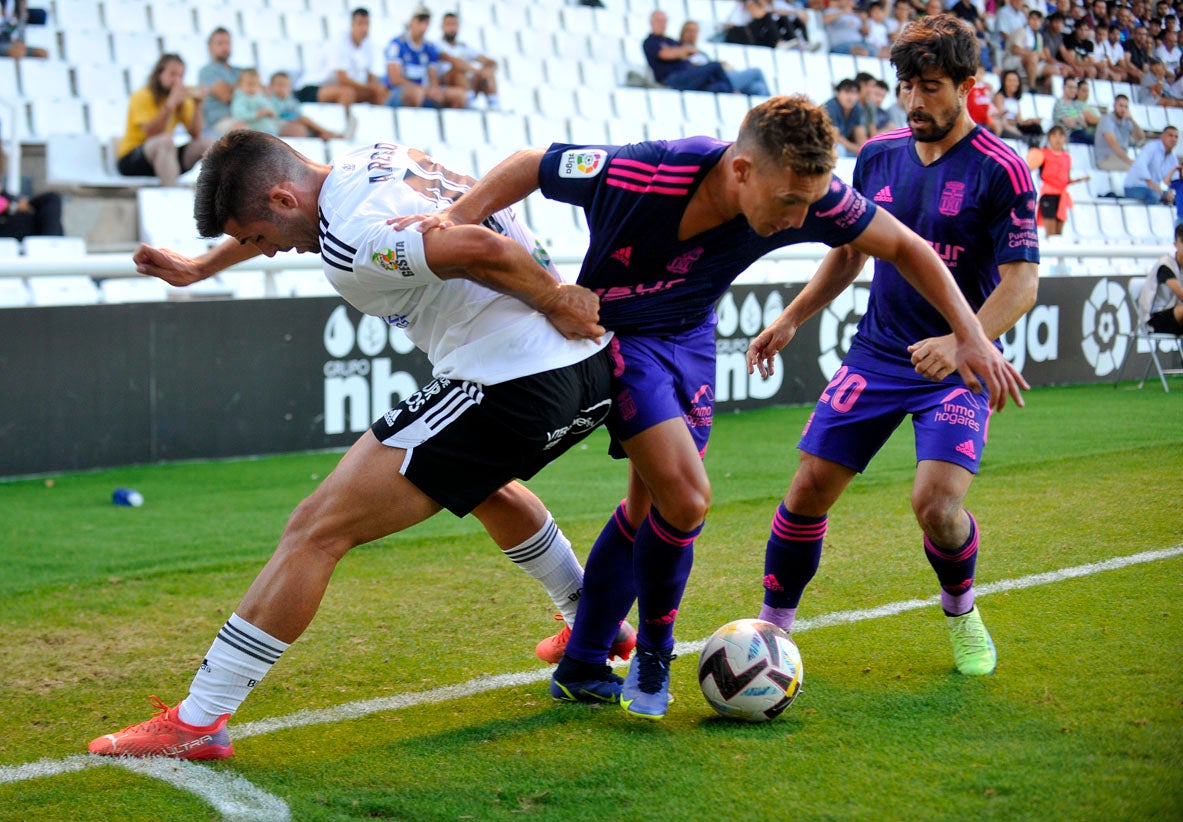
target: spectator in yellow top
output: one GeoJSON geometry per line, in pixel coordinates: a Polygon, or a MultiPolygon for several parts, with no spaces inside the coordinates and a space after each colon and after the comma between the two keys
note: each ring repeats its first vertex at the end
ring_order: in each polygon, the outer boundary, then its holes
{"type": "Polygon", "coordinates": [[[203,123],[200,106],[200,90],[184,86],[184,62],[177,54],[165,53],[158,59],[145,86],[135,91],[130,97],[125,133],[118,148],[117,170],[124,176],[157,176],[163,186],[175,186],[180,175],[197,164],[213,140],[202,135],[203,123]],[[177,146],[173,136],[178,124],[184,126],[191,139],[184,146],[177,146]]]}

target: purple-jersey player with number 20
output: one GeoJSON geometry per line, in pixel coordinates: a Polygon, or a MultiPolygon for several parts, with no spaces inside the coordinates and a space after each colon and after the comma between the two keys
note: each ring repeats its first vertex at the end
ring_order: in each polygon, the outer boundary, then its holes
{"type": "MultiPolygon", "coordinates": [[[[800,464],[773,521],[765,559],[763,618],[789,630],[803,591],[817,570],[830,509],[856,474],[862,471],[906,416],[912,415],[918,463],[912,493],[913,511],[922,529],[924,550],[938,578],[958,671],[971,677],[995,671],[996,649],[974,602],[973,580],[979,541],[978,527],[962,503],[979,465],[995,397],[972,393],[958,374],[953,356],[955,340],[948,324],[889,261],[877,260],[867,309],[845,359],[820,398],[799,443],[800,464]]],[[[908,113],[908,127],[876,136],[862,148],[854,171],[854,187],[928,241],[945,261],[988,336],[996,340],[1035,304],[1039,255],[1032,179],[1024,163],[1007,145],[971,120],[965,104],[973,85],[979,50],[973,30],[952,15],[939,14],[911,23],[894,44],[891,53],[908,113]]],[[[850,246],[831,250],[815,278],[749,348],[748,365],[768,376],[774,355],[788,343],[801,324],[848,285],[862,268],[866,255],[850,246]]]]}

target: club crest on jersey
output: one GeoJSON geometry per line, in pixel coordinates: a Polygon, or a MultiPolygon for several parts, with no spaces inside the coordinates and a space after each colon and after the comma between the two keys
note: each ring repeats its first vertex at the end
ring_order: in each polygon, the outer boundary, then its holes
{"type": "Polygon", "coordinates": [[[666,267],[668,271],[678,274],[687,274],[695,262],[701,257],[704,252],[703,247],[698,247],[679,256],[670,262],[666,267]]]}
{"type": "Polygon", "coordinates": [[[938,208],[939,213],[946,216],[955,216],[961,211],[965,190],[965,183],[952,181],[947,181],[941,196],[938,208]]]}
{"type": "Polygon", "coordinates": [[[607,151],[596,149],[588,149],[586,150],[573,150],[565,151],[561,156],[559,166],[559,176],[565,178],[590,178],[596,176],[602,169],[607,155],[607,151]]]}

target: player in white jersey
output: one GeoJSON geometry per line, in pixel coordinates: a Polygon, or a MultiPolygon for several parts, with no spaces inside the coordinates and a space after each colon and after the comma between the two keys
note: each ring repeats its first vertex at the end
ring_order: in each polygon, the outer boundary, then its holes
{"type": "Polygon", "coordinates": [[[424,235],[387,226],[389,216],[445,207],[474,182],[448,171],[421,152],[393,144],[375,144],[342,156],[333,166],[313,163],[273,136],[241,129],[222,137],[205,156],[196,191],[195,217],[202,237],[232,236],[197,259],[145,246],[134,255],[139,270],[178,285],[195,282],[260,253],[272,256],[279,251],[319,252],[332,285],[356,308],[399,326],[432,359],[434,380],[377,420],[313,494],[295,509],[272,557],[214,641],[195,676],[186,699],[145,722],[93,740],[88,749],[96,754],[214,759],[233,755],[226,721],[283,652],[311,623],[337,562],[354,547],[410,527],[445,508],[461,516],[472,511],[502,548],[550,589],[556,578],[582,578],[578,562],[542,503],[513,479],[528,478],[603,422],[609,407],[609,337],[598,323],[598,298],[581,287],[561,282],[541,250],[508,209],[462,233],[424,235]]]}

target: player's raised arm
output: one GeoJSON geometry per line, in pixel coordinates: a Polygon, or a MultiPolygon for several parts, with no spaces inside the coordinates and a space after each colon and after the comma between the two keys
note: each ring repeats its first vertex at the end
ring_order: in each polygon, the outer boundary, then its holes
{"type": "Polygon", "coordinates": [[[545,149],[525,149],[515,153],[498,164],[450,207],[433,214],[408,215],[389,219],[388,223],[401,231],[415,224],[420,231],[466,224],[478,224],[494,213],[523,200],[540,187],[539,170],[545,149]]]}
{"type": "Polygon", "coordinates": [[[857,249],[891,263],[912,286],[941,313],[952,329],[952,338],[945,341],[941,362],[949,366],[948,370],[936,361],[918,363],[913,351],[913,362],[918,372],[934,380],[942,379],[956,367],[971,390],[979,393],[985,384],[993,410],[1002,410],[1009,394],[1020,407],[1024,404],[1021,391],[1029,387],[1017,370],[1005,359],[994,345],[948,270],[931,246],[884,209],[879,209],[865,231],[852,243],[857,249]]]}
{"type": "Polygon", "coordinates": [[[440,279],[466,278],[521,300],[545,315],[567,339],[585,338],[598,340],[606,331],[599,323],[599,297],[584,287],[558,281],[517,242],[481,226],[463,225],[448,231],[446,236],[433,232],[424,233],[423,240],[426,263],[440,279]]]}
{"type": "Polygon", "coordinates": [[[133,260],[139,273],[159,278],[174,286],[185,286],[208,278],[233,265],[258,255],[260,251],[253,246],[241,244],[237,239],[229,238],[198,257],[189,257],[169,249],[164,249],[142,244],[133,255],[133,260]]]}

